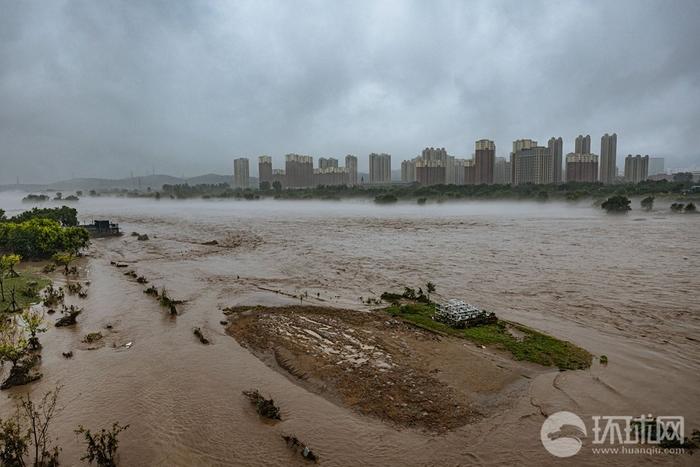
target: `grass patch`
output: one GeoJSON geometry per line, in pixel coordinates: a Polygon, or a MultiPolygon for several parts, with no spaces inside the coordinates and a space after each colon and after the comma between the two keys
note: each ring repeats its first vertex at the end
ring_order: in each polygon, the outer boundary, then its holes
{"type": "Polygon", "coordinates": [[[18,309],[27,308],[29,305],[41,302],[40,291],[50,284],[50,280],[43,276],[32,272],[21,272],[19,277],[5,277],[3,281],[4,297],[0,296],[0,311],[4,311],[11,308],[11,294],[14,287],[15,290],[15,297],[18,309]]]}
{"type": "Polygon", "coordinates": [[[461,329],[457,329],[433,320],[434,304],[416,304],[392,305],[384,309],[388,313],[425,329],[441,333],[468,339],[480,345],[491,346],[507,350],[511,353],[516,360],[524,360],[547,366],[555,366],[561,369],[584,369],[590,367],[592,358],[589,352],[569,342],[560,340],[516,323],[500,320],[495,323],[461,329]]]}

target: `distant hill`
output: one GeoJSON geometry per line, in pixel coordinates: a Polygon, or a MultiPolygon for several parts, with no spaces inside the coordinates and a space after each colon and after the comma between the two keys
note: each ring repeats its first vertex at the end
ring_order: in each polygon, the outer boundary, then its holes
{"type": "MultiPolygon", "coordinates": [[[[87,193],[91,190],[100,191],[121,189],[136,190],[145,190],[149,187],[154,190],[160,190],[164,184],[182,184],[186,183],[190,185],[227,183],[233,185],[233,175],[208,174],[187,178],[176,177],[160,174],[120,179],[86,178],[78,178],[46,184],[20,184],[0,185],[0,191],[14,191],[31,192],[48,191],[63,192],[67,194],[80,190],[87,193]]],[[[250,177],[250,187],[258,187],[258,181],[257,177],[250,177]]]]}
{"type": "Polygon", "coordinates": [[[187,183],[191,185],[204,184],[217,184],[224,183],[233,184],[233,179],[232,181],[233,176],[230,175],[207,174],[186,179],[187,183]]]}

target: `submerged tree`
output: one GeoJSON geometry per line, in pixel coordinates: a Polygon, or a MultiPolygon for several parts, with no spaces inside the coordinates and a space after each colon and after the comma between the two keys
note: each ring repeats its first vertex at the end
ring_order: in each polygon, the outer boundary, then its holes
{"type": "Polygon", "coordinates": [[[621,195],[615,195],[610,197],[601,204],[601,208],[606,210],[609,213],[625,213],[631,209],[630,205],[631,201],[625,196],[621,195]]]}
{"type": "Polygon", "coordinates": [[[28,343],[22,329],[18,326],[14,317],[0,320],[0,362],[11,362],[13,369],[25,353],[28,343]]]}
{"type": "Polygon", "coordinates": [[[70,271],[70,266],[75,259],[76,259],[74,254],[67,252],[61,252],[54,254],[52,258],[54,262],[57,266],[64,266],[64,274],[68,275],[70,271]]]}
{"type": "Polygon", "coordinates": [[[60,410],[57,404],[60,387],[59,385],[53,390],[48,392],[36,403],[29,394],[16,399],[16,409],[14,415],[4,420],[0,419],[0,465],[22,467],[30,465],[34,467],[54,467],[59,465],[58,460],[60,449],[56,446],[50,446],[50,435],[49,428],[52,421],[60,410]],[[30,456],[30,447],[33,452],[30,456]]]}
{"type": "Polygon", "coordinates": [[[129,425],[121,426],[115,422],[112,426],[111,430],[108,431],[104,428],[98,433],[93,434],[89,429],[86,429],[81,425],[75,432],[83,435],[87,444],[87,452],[80,460],[87,460],[91,465],[94,461],[100,467],[113,467],[117,466],[115,457],[118,449],[118,435],[129,427],[129,425]]]}
{"type": "Polygon", "coordinates": [[[17,272],[13,269],[21,262],[21,256],[16,254],[9,254],[0,256],[0,297],[2,301],[5,301],[4,280],[7,276],[12,277],[18,277],[17,272]]]}
{"type": "Polygon", "coordinates": [[[22,319],[24,322],[24,326],[29,333],[28,346],[35,351],[41,347],[37,334],[45,332],[47,328],[43,327],[45,322],[45,318],[43,313],[29,309],[22,313],[22,319]]]}
{"type": "Polygon", "coordinates": [[[650,211],[653,209],[653,205],[655,198],[654,196],[648,196],[641,200],[641,207],[646,211],[650,211]]]}
{"type": "Polygon", "coordinates": [[[429,282],[426,283],[426,289],[428,301],[430,301],[430,294],[435,292],[436,291],[436,287],[435,284],[429,281],[429,282]]]}

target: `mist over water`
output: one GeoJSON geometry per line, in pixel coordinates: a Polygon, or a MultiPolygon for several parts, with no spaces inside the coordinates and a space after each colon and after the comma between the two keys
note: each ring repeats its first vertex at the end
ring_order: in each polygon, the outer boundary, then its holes
{"type": "MultiPolygon", "coordinates": [[[[55,427],[67,465],[77,459],[80,447],[71,430],[79,423],[103,427],[115,420],[133,425],[121,438],[123,465],[301,465],[278,438],[292,432],[320,453],[323,465],[428,465],[556,463],[540,444],[541,411],[572,410],[580,415],[653,414],[686,416],[686,430],[700,427],[700,304],[697,293],[700,264],[700,223],[697,216],[671,215],[665,207],[650,213],[634,211],[624,216],[610,216],[587,203],[478,202],[378,205],[364,201],[173,201],[101,197],[84,198],[75,204],[82,222],[105,218],[121,224],[125,237],[95,240],[83,265],[92,284],[77,329],[51,329],[44,337],[43,378],[28,389],[39,394],[61,380],[67,405],[55,427]],[[396,429],[333,404],[305,390],[263,364],[223,332],[221,308],[232,305],[293,303],[291,299],[269,290],[320,295],[319,304],[365,310],[358,297],[378,297],[382,291],[436,282],[439,297],[461,298],[584,347],[596,355],[607,354],[611,363],[584,371],[542,374],[531,382],[529,391],[514,399],[509,410],[442,436],[396,429]],[[186,302],[176,320],[169,317],[110,261],[121,261],[186,302]],[[273,396],[283,409],[283,422],[272,427],[260,422],[239,393],[256,386],[273,396]],[[73,360],[62,359],[60,351],[78,348],[82,336],[109,323],[115,326],[104,349],[77,352],[73,360]],[[211,346],[201,346],[192,335],[192,327],[201,326],[214,340],[211,346]],[[141,243],[128,235],[135,230],[152,238],[141,243]],[[126,342],[134,342],[131,349],[118,348],[126,342]],[[213,239],[219,246],[202,245],[213,239]]],[[[30,207],[21,203],[19,193],[0,193],[0,205],[9,215],[30,207]]],[[[616,464],[619,458],[577,456],[581,463],[616,464]]],[[[0,411],[7,414],[11,403],[2,397],[0,411]]],[[[691,455],[675,460],[691,465],[691,455]]],[[[9,392],[24,393],[22,386],[9,392]]]]}

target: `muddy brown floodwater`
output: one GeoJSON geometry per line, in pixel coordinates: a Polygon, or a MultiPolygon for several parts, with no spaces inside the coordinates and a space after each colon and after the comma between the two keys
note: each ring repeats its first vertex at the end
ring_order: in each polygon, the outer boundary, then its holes
{"type": "MultiPolygon", "coordinates": [[[[567,409],[589,420],[592,415],[684,415],[687,429],[700,428],[700,216],[670,215],[664,210],[610,217],[585,204],[478,203],[378,206],[366,202],[201,201],[133,200],[85,197],[77,205],[82,220],[108,218],[119,223],[127,235],[121,238],[95,240],[80,268],[83,279],[91,281],[87,299],[68,298],[86,308],[75,328],[52,328],[43,336],[43,378],[32,385],[5,391],[0,399],[0,415],[7,415],[11,409],[10,394],[41,394],[58,383],[64,385],[61,398],[65,407],[52,428],[62,448],[63,465],[80,465],[81,443],[72,431],[78,424],[97,428],[118,421],[131,427],[121,436],[121,465],[302,465],[306,463],[281,440],[282,434],[293,434],[313,449],[323,465],[553,465],[565,462],[548,454],[539,440],[544,415],[567,409]],[[429,280],[437,284],[438,297],[460,297],[514,320],[571,341],[597,355],[609,356],[607,367],[596,363],[587,371],[539,371],[515,397],[478,420],[444,433],[397,427],[327,400],[271,368],[224,332],[222,309],[229,306],[297,304],[291,295],[309,291],[309,304],[366,311],[360,300],[405,285],[420,285],[429,280]],[[173,298],[184,300],[177,317],[170,317],[124,270],[109,264],[122,261],[157,287],[165,286],[173,298]],[[274,425],[262,423],[241,391],[258,387],[282,408],[282,421],[274,425]],[[88,332],[103,331],[105,343],[90,351],[81,341],[88,332]],[[198,326],[212,342],[203,346],[191,332],[198,326]],[[150,241],[138,241],[131,231],[148,234],[150,241]],[[66,350],[75,351],[72,360],[60,356],[66,350]]],[[[693,465],[697,456],[593,455],[587,438],[581,452],[566,462],[571,465],[668,464],[693,465]]],[[[23,208],[16,193],[2,193],[0,205],[11,214],[23,208]]]]}

